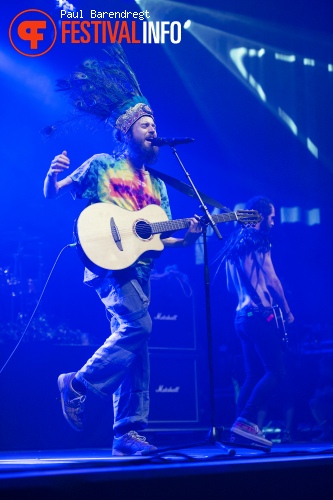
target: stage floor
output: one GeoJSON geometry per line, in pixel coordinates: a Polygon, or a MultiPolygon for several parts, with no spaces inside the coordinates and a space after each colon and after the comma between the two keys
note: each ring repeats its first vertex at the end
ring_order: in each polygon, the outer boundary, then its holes
{"type": "Polygon", "coordinates": [[[48,500],[52,498],[111,498],[115,493],[118,499],[122,496],[149,499],[179,498],[183,500],[197,498],[221,498],[223,493],[227,499],[251,497],[271,499],[276,498],[303,498],[307,496],[321,498],[332,498],[333,490],[333,444],[328,443],[322,444],[299,443],[295,444],[274,444],[270,452],[244,448],[221,447],[205,443],[199,446],[184,447],[176,450],[161,448],[156,455],[148,457],[112,457],[110,449],[91,449],[0,452],[0,498],[42,498],[48,500]]]}

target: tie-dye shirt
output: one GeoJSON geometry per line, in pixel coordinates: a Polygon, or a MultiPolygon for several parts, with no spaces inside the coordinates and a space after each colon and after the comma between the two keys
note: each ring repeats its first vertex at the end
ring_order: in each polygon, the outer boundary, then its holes
{"type": "MultiPolygon", "coordinates": [[[[70,176],[74,183],[72,191],[74,197],[89,199],[91,203],[102,202],[111,202],[124,209],[131,210],[139,210],[150,204],[155,204],[161,206],[166,213],[169,219],[171,219],[171,212],[166,188],[164,182],[147,171],[135,170],[127,163],[126,159],[122,158],[117,160],[111,155],[102,153],[95,155],[82,164],[79,168],[74,171],[70,176]]],[[[136,266],[138,275],[147,277],[152,265],[152,259],[143,259],[138,260],[136,266]]],[[[85,275],[85,282],[89,282],[98,276],[86,270],[85,275]]]]}

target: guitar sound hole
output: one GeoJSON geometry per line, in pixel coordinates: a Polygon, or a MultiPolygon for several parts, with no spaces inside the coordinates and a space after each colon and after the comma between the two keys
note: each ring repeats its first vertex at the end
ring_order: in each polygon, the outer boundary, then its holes
{"type": "Polygon", "coordinates": [[[150,224],[143,220],[140,220],[136,222],[135,227],[135,232],[140,239],[146,240],[150,239],[152,236],[152,230],[150,224]]]}

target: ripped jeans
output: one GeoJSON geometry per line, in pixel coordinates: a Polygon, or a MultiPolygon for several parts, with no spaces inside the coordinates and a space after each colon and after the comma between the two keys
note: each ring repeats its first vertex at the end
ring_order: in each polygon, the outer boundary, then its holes
{"type": "Polygon", "coordinates": [[[113,272],[110,276],[106,276],[95,288],[110,317],[111,334],[105,342],[76,374],[76,378],[90,390],[104,399],[113,399],[114,415],[114,430],[116,435],[121,435],[131,430],[141,430],[147,426],[149,410],[149,389],[150,369],[148,347],[148,342],[152,327],[152,323],[148,310],[150,295],[150,281],[138,278],[133,267],[125,270],[113,272]]]}
{"type": "Polygon", "coordinates": [[[279,334],[274,320],[268,322],[262,315],[256,307],[246,307],[236,312],[235,323],[235,328],[242,344],[246,377],[240,392],[236,411],[237,417],[241,417],[246,419],[253,423],[257,423],[258,411],[266,409],[267,402],[272,394],[279,386],[283,387],[286,382],[286,374],[282,344],[282,341],[279,334]]]}

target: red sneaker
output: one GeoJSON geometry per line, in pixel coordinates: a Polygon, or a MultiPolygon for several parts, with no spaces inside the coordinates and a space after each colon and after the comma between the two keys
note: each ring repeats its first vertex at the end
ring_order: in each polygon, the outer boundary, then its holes
{"type": "Polygon", "coordinates": [[[265,446],[272,447],[272,442],[265,438],[264,434],[261,431],[258,426],[242,418],[238,418],[230,430],[231,434],[230,440],[233,442],[243,444],[252,444],[254,445],[259,444],[265,446]]]}

